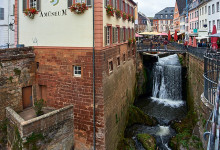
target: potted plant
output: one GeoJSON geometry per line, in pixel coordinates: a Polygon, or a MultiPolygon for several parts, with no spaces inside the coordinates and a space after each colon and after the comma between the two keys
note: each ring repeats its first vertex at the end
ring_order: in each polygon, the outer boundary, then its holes
{"type": "Polygon", "coordinates": [[[123,20],[126,20],[127,18],[127,14],[124,12],[122,15],[123,20]]]}
{"type": "Polygon", "coordinates": [[[121,10],[117,9],[115,12],[117,20],[118,19],[122,18],[121,17],[121,10]]]}
{"type": "Polygon", "coordinates": [[[87,9],[88,11],[88,8],[85,3],[75,3],[77,4],[73,4],[70,8],[71,12],[73,12],[77,14],[81,14],[85,12],[87,9]]]}
{"type": "Polygon", "coordinates": [[[129,20],[127,21],[131,21],[131,15],[128,15],[127,19],[129,20]]]}
{"type": "Polygon", "coordinates": [[[132,39],[130,37],[128,40],[128,45],[129,47],[132,43],[132,39]]]}
{"type": "Polygon", "coordinates": [[[136,43],[136,39],[134,37],[133,39],[133,45],[137,44],[136,43]]]}
{"type": "Polygon", "coordinates": [[[134,23],[135,19],[134,20],[134,16],[132,16],[132,23],[134,23]]]}
{"type": "Polygon", "coordinates": [[[44,107],[45,101],[42,99],[38,100],[37,99],[34,103],[34,109],[37,116],[43,115],[45,113],[42,111],[43,105],[44,107]]]}
{"type": "Polygon", "coordinates": [[[114,16],[114,10],[112,6],[110,5],[109,4],[106,8],[107,15],[110,16],[114,16]]]}
{"type": "Polygon", "coordinates": [[[37,10],[35,9],[37,8],[27,8],[26,10],[25,8],[24,14],[30,18],[30,19],[34,19],[35,14],[38,14],[37,10]]]}

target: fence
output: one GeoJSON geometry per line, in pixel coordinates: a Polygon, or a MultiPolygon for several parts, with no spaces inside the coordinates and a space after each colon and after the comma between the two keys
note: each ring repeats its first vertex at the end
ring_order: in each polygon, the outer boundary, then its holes
{"type": "Polygon", "coordinates": [[[218,80],[218,76],[220,72],[220,54],[216,53],[205,53],[204,56],[204,95],[206,99],[207,99],[210,104],[214,105],[216,96],[216,91],[218,80]]]}

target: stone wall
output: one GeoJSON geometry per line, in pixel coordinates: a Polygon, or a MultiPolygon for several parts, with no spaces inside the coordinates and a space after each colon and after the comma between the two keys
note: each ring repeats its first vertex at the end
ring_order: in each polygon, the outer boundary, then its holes
{"type": "Polygon", "coordinates": [[[188,81],[188,93],[187,91],[188,102],[193,102],[188,104],[188,107],[193,107],[193,110],[197,113],[198,121],[196,126],[194,129],[194,134],[198,135],[202,141],[203,145],[203,146],[205,149],[207,145],[207,141],[204,140],[203,136],[205,124],[209,117],[211,112],[210,105],[205,102],[202,97],[202,93],[204,92],[204,76],[203,78],[204,70],[204,61],[201,59],[189,53],[188,53],[185,58],[188,70],[187,69],[188,81]]]}
{"type": "Polygon", "coordinates": [[[73,130],[73,106],[67,106],[67,107],[56,110],[38,117],[26,121],[22,118],[12,109],[8,107],[6,109],[6,114],[9,122],[8,125],[8,144],[9,148],[13,148],[18,149],[22,145],[24,150],[35,149],[32,147],[37,146],[34,148],[45,150],[45,149],[50,150],[56,150],[65,149],[69,150],[73,148],[74,143],[73,130]]]}
{"type": "Polygon", "coordinates": [[[5,108],[9,106],[15,110],[20,112],[23,108],[22,99],[22,88],[25,87],[34,85],[35,81],[35,72],[36,66],[34,61],[35,57],[35,55],[32,48],[21,48],[17,49],[8,49],[0,50],[0,105],[0,121],[4,119],[5,117],[5,108]]]}
{"type": "Polygon", "coordinates": [[[103,76],[103,81],[104,101],[104,105],[105,127],[105,135],[106,149],[111,150],[116,149],[119,140],[123,135],[126,125],[127,119],[127,111],[130,104],[133,104],[135,96],[136,80],[136,65],[134,51],[133,47],[127,47],[127,45],[121,45],[123,46],[118,46],[111,49],[106,50],[105,53],[104,71],[103,76]],[[109,66],[108,62],[113,61],[113,70],[111,73],[109,70],[109,66]],[[120,65],[118,65],[117,60],[120,56],[120,65]],[[125,55],[125,61],[123,60],[125,55]]]}

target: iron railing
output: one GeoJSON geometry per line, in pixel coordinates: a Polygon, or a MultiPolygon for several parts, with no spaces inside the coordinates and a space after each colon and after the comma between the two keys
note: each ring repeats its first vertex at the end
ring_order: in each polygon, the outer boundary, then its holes
{"type": "Polygon", "coordinates": [[[213,105],[215,104],[216,92],[217,85],[218,81],[218,76],[220,72],[220,54],[216,53],[205,53],[204,58],[204,95],[206,99],[209,103],[213,105]]]}

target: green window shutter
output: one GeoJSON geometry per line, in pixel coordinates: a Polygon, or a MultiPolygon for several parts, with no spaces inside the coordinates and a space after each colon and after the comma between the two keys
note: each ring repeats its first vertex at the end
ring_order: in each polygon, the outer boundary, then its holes
{"type": "Polygon", "coordinates": [[[37,10],[40,11],[41,9],[41,0],[37,0],[37,10]]]}
{"type": "Polygon", "coordinates": [[[70,8],[73,4],[73,0],[68,0],[68,8],[70,8]]]}
{"type": "Polygon", "coordinates": [[[23,10],[24,12],[27,8],[27,0],[23,0],[23,10]]]}

